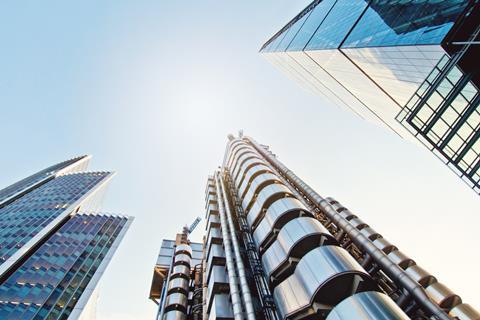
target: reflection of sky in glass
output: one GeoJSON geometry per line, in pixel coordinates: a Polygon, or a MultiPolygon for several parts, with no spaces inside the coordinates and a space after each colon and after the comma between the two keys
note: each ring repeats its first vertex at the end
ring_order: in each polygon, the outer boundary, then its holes
{"type": "Polygon", "coordinates": [[[427,88],[432,85],[447,60],[446,55],[417,92],[407,106],[408,112],[412,112],[407,119],[409,125],[415,127],[419,134],[427,138],[430,146],[440,151],[450,164],[464,176],[472,182],[478,185],[480,181],[480,176],[478,172],[480,168],[480,112],[479,108],[480,96],[476,86],[456,67],[452,68],[431,95],[422,104],[420,98],[427,92],[427,88]]]}
{"type": "Polygon", "coordinates": [[[388,46],[399,45],[418,45],[439,44],[450,30],[458,16],[465,8],[468,2],[467,0],[455,0],[432,3],[431,1],[400,1],[396,0],[384,1],[377,0],[373,1],[367,6],[368,1],[362,0],[325,0],[318,3],[312,11],[306,14],[273,40],[263,51],[284,51],[330,49],[340,46],[349,48],[358,47],[388,46]]]}
{"type": "Polygon", "coordinates": [[[299,51],[303,49],[310,39],[315,32],[318,27],[327,15],[331,7],[332,7],[336,0],[323,0],[314,8],[302,27],[297,34],[289,46],[287,50],[290,51],[299,51]]]}
{"type": "Polygon", "coordinates": [[[49,167],[34,174],[16,183],[5,188],[0,190],[0,202],[23,190],[30,187],[41,180],[74,163],[83,157],[79,157],[77,158],[71,159],[54,165],[49,167]]]}
{"type": "Polygon", "coordinates": [[[348,37],[342,47],[364,47],[381,46],[404,45],[439,44],[453,25],[453,23],[465,7],[468,1],[464,0],[448,1],[433,4],[427,1],[411,1],[407,3],[400,3],[396,0],[388,2],[375,0],[370,5],[348,37]]]}
{"type": "Polygon", "coordinates": [[[99,173],[86,173],[70,174],[58,177],[48,182],[14,202],[0,209],[0,264],[3,263],[52,221],[59,216],[71,205],[102,181],[109,174],[105,172],[99,173]]]}
{"type": "Polygon", "coordinates": [[[73,308],[99,266],[127,219],[122,217],[102,215],[90,215],[78,214],[72,218],[64,225],[48,240],[14,273],[0,286],[0,318],[28,319],[47,318],[58,319],[67,317],[73,308]]]}
{"type": "Polygon", "coordinates": [[[305,49],[306,50],[337,48],[339,46],[354,24],[358,19],[364,10],[367,4],[364,0],[337,0],[337,1],[313,36],[310,40],[305,49]]]}

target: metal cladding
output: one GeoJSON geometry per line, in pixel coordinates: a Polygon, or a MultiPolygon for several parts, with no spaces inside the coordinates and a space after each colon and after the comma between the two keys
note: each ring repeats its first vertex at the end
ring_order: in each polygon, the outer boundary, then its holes
{"type": "Polygon", "coordinates": [[[293,275],[288,278],[277,286],[274,291],[274,295],[281,315],[286,319],[293,319],[302,318],[312,314],[319,313],[323,315],[327,314],[330,309],[344,299],[357,292],[376,290],[377,286],[373,279],[367,273],[343,248],[336,246],[324,246],[315,249],[306,254],[300,261],[297,266],[293,275]]]}
{"type": "Polygon", "coordinates": [[[192,250],[190,246],[186,244],[180,244],[175,247],[173,259],[173,268],[171,269],[168,281],[166,294],[163,319],[185,319],[187,314],[187,308],[189,291],[190,273],[192,253],[192,250]]]}
{"type": "Polygon", "coordinates": [[[477,311],[446,287],[367,223],[332,198],[322,198],[269,152],[268,148],[247,137],[235,138],[231,135],[222,166],[208,178],[205,197],[206,225],[201,257],[202,274],[200,283],[193,284],[193,275],[188,278],[184,274],[192,274],[191,249],[184,244],[176,246],[164,305],[164,319],[182,317],[185,310],[188,320],[194,311],[195,320],[204,319],[264,319],[268,320],[293,319],[363,320],[450,319],[470,320],[479,319],[477,311]],[[200,293],[204,296],[195,304],[192,297],[200,293]]]}
{"type": "Polygon", "coordinates": [[[402,311],[389,297],[382,293],[369,291],[356,294],[344,300],[335,307],[328,315],[327,320],[334,320],[355,319],[359,318],[377,320],[389,319],[404,320],[409,319],[402,311]]]}

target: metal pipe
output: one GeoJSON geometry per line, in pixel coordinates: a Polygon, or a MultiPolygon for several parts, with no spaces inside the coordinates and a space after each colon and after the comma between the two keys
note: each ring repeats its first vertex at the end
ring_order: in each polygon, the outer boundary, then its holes
{"type": "Polygon", "coordinates": [[[230,236],[228,232],[228,227],[225,214],[225,210],[222,197],[222,193],[220,189],[220,185],[219,176],[218,172],[215,171],[216,189],[218,200],[219,213],[221,222],[221,227],[223,240],[224,244],[226,261],[227,271],[229,280],[230,294],[231,295],[233,311],[235,320],[243,320],[242,303],[240,296],[239,289],[235,267],[233,260],[232,253],[232,246],[230,236]]]}
{"type": "Polygon", "coordinates": [[[342,217],[338,213],[330,204],[328,201],[323,198],[278,160],[259,145],[256,141],[249,137],[245,137],[266,160],[280,172],[299,190],[327,216],[335,224],[347,233],[354,243],[360,248],[370,255],[373,259],[391,279],[398,283],[410,293],[412,297],[432,315],[441,320],[451,320],[451,318],[436,304],[428,297],[423,288],[402,269],[390,260],[385,253],[377,248],[369,239],[342,217]]]}
{"type": "Polygon", "coordinates": [[[165,279],[163,285],[162,289],[161,298],[159,302],[159,306],[157,314],[157,320],[161,320],[163,317],[165,306],[165,302],[167,294],[168,288],[168,286],[170,279],[171,272],[174,266],[175,252],[174,252],[172,256],[172,257],[166,280],[165,279]]]}
{"type": "Polygon", "coordinates": [[[202,305],[203,303],[202,312],[202,320],[207,320],[207,304],[208,286],[207,279],[206,274],[207,276],[206,263],[206,254],[205,241],[204,239],[203,244],[204,249],[202,255],[202,271],[203,269],[202,276],[202,305]]]}
{"type": "Polygon", "coordinates": [[[241,292],[246,311],[246,316],[248,320],[254,320],[256,319],[253,305],[253,301],[246,276],[244,263],[241,256],[239,243],[235,233],[235,226],[233,220],[231,211],[228,203],[228,199],[227,194],[225,190],[225,184],[224,180],[222,176],[218,176],[216,180],[220,182],[220,189],[222,189],[222,195],[225,201],[225,206],[224,206],[230,230],[230,234],[233,246],[238,274],[240,283],[241,292]]]}

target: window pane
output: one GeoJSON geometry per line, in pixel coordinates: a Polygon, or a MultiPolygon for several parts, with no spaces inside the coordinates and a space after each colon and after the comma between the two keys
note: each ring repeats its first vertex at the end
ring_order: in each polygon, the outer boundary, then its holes
{"type": "Polygon", "coordinates": [[[308,17],[310,13],[308,13],[292,25],[290,27],[287,32],[285,36],[279,44],[275,49],[275,51],[285,51],[288,46],[297,33],[300,28],[308,17]]]}
{"type": "Polygon", "coordinates": [[[299,51],[303,50],[305,46],[311,38],[328,13],[335,2],[335,0],[324,0],[319,3],[313,10],[289,46],[287,51],[299,51]]]}
{"type": "Polygon", "coordinates": [[[363,0],[338,0],[334,6],[315,33],[306,48],[306,50],[338,48],[340,44],[363,12],[368,3],[363,0]]]}
{"type": "Polygon", "coordinates": [[[453,25],[453,23],[468,3],[468,0],[436,1],[434,4],[430,1],[373,0],[357,25],[348,37],[343,47],[366,47],[379,46],[440,44],[443,39],[453,25]]]}

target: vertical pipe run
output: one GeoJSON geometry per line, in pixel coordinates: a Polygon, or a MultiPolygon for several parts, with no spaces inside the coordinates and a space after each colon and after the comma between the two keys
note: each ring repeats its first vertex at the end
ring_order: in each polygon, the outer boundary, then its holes
{"type": "Polygon", "coordinates": [[[203,320],[207,320],[207,304],[208,286],[206,272],[206,253],[205,255],[206,250],[205,245],[205,240],[204,242],[204,247],[202,261],[202,270],[203,268],[202,277],[203,277],[202,282],[203,287],[202,290],[203,290],[202,295],[202,305],[203,303],[202,312],[202,318],[203,320]]]}
{"type": "Polygon", "coordinates": [[[446,320],[452,320],[447,314],[427,296],[423,288],[397,265],[390,260],[384,252],[380,250],[364,235],[339,214],[330,204],[277,159],[271,155],[254,140],[249,137],[245,137],[250,143],[267,161],[279,171],[299,190],[306,196],[330,219],[339,227],[346,232],[356,245],[369,254],[372,258],[387,274],[391,278],[407,290],[415,300],[437,319],[446,320]]]}
{"type": "Polygon", "coordinates": [[[215,172],[215,179],[216,191],[218,199],[219,214],[221,222],[222,235],[225,249],[225,253],[227,270],[229,281],[230,293],[232,301],[233,311],[235,320],[243,320],[242,302],[241,301],[238,282],[235,267],[233,260],[232,253],[232,246],[230,236],[228,232],[228,227],[226,219],[224,206],[223,201],[222,193],[220,189],[220,183],[219,176],[218,172],[215,172]]]}
{"type": "Polygon", "coordinates": [[[157,314],[157,320],[161,320],[163,317],[165,306],[165,302],[167,294],[168,288],[168,286],[170,279],[171,272],[173,268],[175,256],[175,253],[173,253],[172,258],[168,272],[166,280],[164,280],[164,282],[161,295],[161,299],[159,302],[159,308],[157,314]]]}
{"type": "Polygon", "coordinates": [[[235,232],[235,228],[230,207],[228,204],[228,200],[227,194],[225,190],[225,185],[223,177],[220,174],[217,178],[217,180],[220,184],[222,191],[222,195],[224,199],[225,203],[225,210],[227,217],[228,223],[230,230],[230,234],[233,246],[240,284],[241,292],[246,311],[246,316],[248,320],[256,320],[253,304],[252,298],[247,279],[246,278],[245,268],[240,252],[240,247],[235,232]]]}

